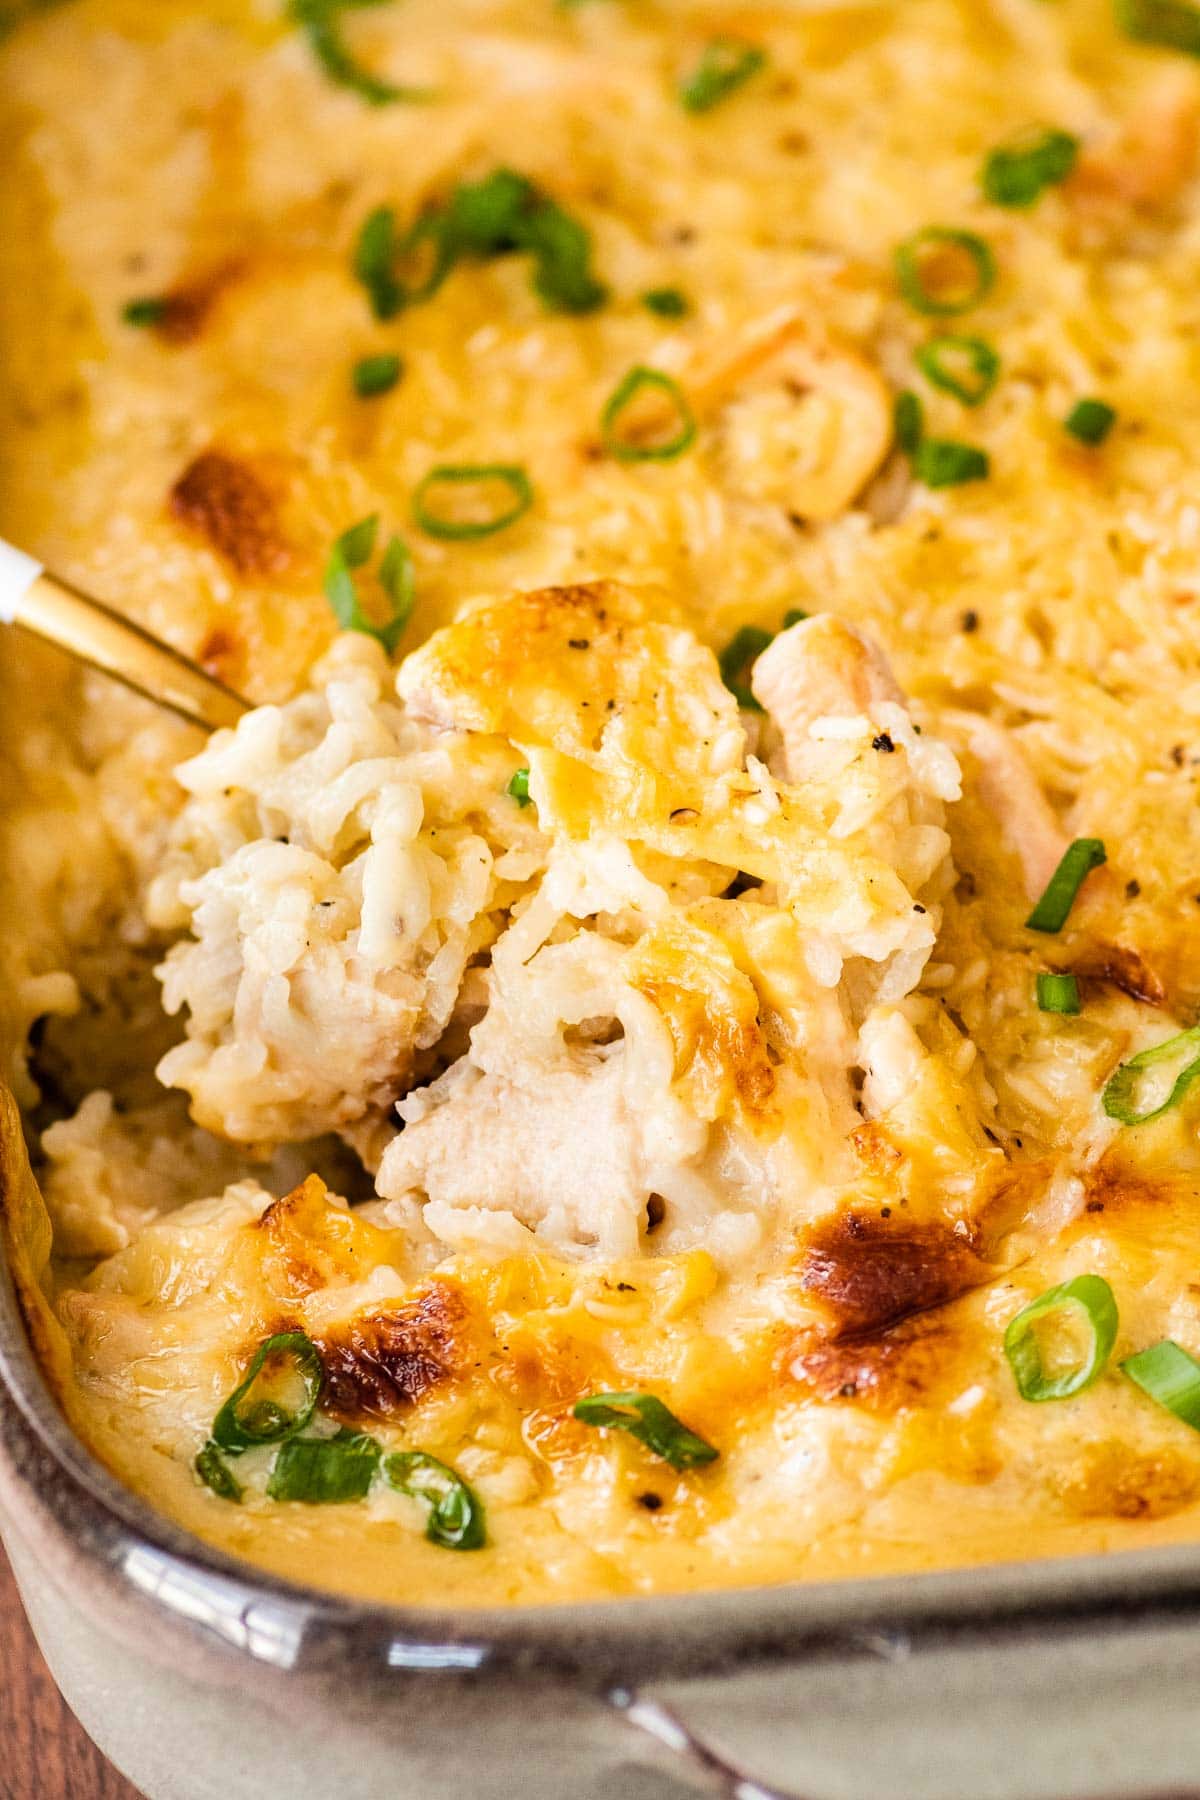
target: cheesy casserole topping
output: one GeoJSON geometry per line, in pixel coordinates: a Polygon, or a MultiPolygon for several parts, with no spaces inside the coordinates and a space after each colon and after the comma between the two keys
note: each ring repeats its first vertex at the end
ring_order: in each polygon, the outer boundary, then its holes
{"type": "Polygon", "coordinates": [[[11,632],[0,648],[5,745],[0,871],[6,1231],[34,1341],[69,1420],[111,1470],[201,1536],[281,1573],[382,1599],[495,1604],[890,1571],[1160,1543],[1200,1533],[1200,220],[1200,10],[1178,0],[168,0],[8,1],[0,20],[0,532],[177,645],[254,703],[237,728],[209,738],[11,632]]]}

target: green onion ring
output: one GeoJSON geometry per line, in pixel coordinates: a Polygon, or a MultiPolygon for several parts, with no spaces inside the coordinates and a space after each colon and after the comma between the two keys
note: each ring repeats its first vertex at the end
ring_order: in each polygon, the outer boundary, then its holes
{"type": "Polygon", "coordinates": [[[999,377],[1001,363],[998,354],[986,341],[977,337],[954,334],[943,334],[928,341],[916,350],[915,359],[926,379],[935,387],[954,396],[969,408],[980,405],[991,393],[999,377]],[[950,356],[961,359],[967,367],[959,374],[947,360],[950,356]]]}
{"type": "Polygon", "coordinates": [[[995,284],[997,269],[994,255],[986,241],[973,232],[949,227],[929,226],[915,233],[901,243],[894,252],[894,267],[902,295],[915,310],[934,316],[952,316],[968,311],[983,300],[995,284]],[[973,286],[958,298],[939,298],[928,290],[922,274],[922,261],[926,252],[936,252],[947,249],[963,252],[973,265],[975,277],[973,286]]]}
{"type": "Polygon", "coordinates": [[[236,1455],[257,1446],[281,1442],[303,1429],[311,1419],[319,1398],[324,1379],[320,1356],[313,1342],[302,1332],[289,1332],[268,1337],[255,1353],[243,1380],[224,1402],[212,1426],[212,1440],[220,1449],[236,1455]],[[292,1411],[269,1393],[255,1399],[254,1390],[268,1361],[289,1364],[291,1375],[302,1383],[303,1394],[299,1406],[292,1411]]]}
{"type": "Polygon", "coordinates": [[[1077,977],[1072,973],[1060,973],[1038,972],[1036,979],[1037,1008],[1042,1012],[1069,1015],[1077,1014],[1081,1011],[1077,977]]]}
{"type": "Polygon", "coordinates": [[[411,504],[415,521],[429,536],[448,541],[478,540],[489,536],[513,524],[529,510],[534,501],[534,490],[526,472],[518,465],[491,464],[487,465],[440,465],[430,470],[414,491],[411,504]],[[512,505],[489,519],[474,521],[457,521],[439,516],[428,504],[429,494],[440,485],[480,485],[490,481],[497,481],[506,485],[514,496],[512,505]]]}
{"type": "Polygon", "coordinates": [[[381,1448],[370,1435],[343,1430],[331,1438],[290,1438],[277,1453],[267,1487],[268,1499],[309,1504],[340,1504],[366,1497],[380,1462],[381,1448]]]}
{"type": "Polygon", "coordinates": [[[1200,1363],[1173,1340],[1167,1339],[1123,1360],[1119,1367],[1138,1387],[1178,1419],[1195,1430],[1200,1431],[1200,1363]]]}
{"type": "Polygon", "coordinates": [[[697,427],[693,415],[679,384],[662,371],[639,365],[631,369],[621,381],[606,404],[601,417],[602,436],[605,449],[618,460],[628,462],[673,460],[685,452],[694,441],[697,427]],[[679,420],[679,429],[673,438],[659,445],[642,446],[621,438],[617,431],[620,416],[640,392],[649,387],[667,394],[674,406],[679,420]]]}
{"type": "Polygon", "coordinates": [[[1200,1026],[1195,1026],[1135,1055],[1116,1069],[1103,1090],[1102,1103],[1105,1114],[1128,1126],[1143,1124],[1159,1117],[1179,1104],[1188,1090],[1200,1075],[1200,1026]],[[1137,1108],[1134,1097],[1141,1072],[1173,1057],[1182,1046],[1197,1046],[1197,1055],[1179,1072],[1166,1098],[1158,1105],[1142,1111],[1137,1108]]]}
{"type": "Polygon", "coordinates": [[[467,1551],[482,1548],[486,1542],[486,1526],[483,1506],[473,1489],[452,1467],[425,1452],[398,1452],[387,1456],[382,1465],[385,1479],[393,1489],[423,1501],[428,1507],[425,1534],[430,1541],[444,1548],[467,1551]]]}
{"type": "Polygon", "coordinates": [[[1112,1289],[1106,1280],[1094,1274],[1085,1274],[1047,1290],[1015,1316],[1005,1331],[1004,1350],[1021,1395],[1026,1401],[1041,1402],[1063,1399],[1077,1394],[1094,1382],[1104,1369],[1115,1342],[1118,1326],[1118,1312],[1112,1289]],[[1058,1377],[1047,1377],[1034,1327],[1037,1321],[1058,1312],[1070,1312],[1087,1323],[1091,1341],[1084,1360],[1075,1368],[1058,1377]]]}

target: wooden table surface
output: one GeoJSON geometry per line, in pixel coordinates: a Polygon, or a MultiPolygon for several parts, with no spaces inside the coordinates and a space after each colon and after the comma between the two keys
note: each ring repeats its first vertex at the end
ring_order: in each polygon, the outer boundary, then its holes
{"type": "Polygon", "coordinates": [[[139,1794],[98,1751],[61,1698],[29,1628],[7,1560],[0,1554],[0,1800],[140,1800],[139,1794]]]}

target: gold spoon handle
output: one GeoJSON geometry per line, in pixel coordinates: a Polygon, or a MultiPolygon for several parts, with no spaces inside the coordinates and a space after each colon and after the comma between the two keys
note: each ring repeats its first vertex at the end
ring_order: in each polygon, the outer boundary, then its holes
{"type": "Polygon", "coordinates": [[[35,560],[0,539],[0,623],[14,624],[38,636],[206,730],[235,725],[250,704],[158,638],[99,601],[45,571],[35,560]]]}

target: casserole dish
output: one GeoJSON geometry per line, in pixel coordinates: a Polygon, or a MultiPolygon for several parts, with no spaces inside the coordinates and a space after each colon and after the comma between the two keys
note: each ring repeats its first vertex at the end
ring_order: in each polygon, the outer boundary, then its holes
{"type": "Polygon", "coordinates": [[[243,691],[250,710],[208,745],[24,647],[1,666],[0,977],[5,1063],[37,1166],[7,1157],[9,1261],[32,1357],[8,1308],[5,1504],[17,1571],[65,1688],[105,1745],[151,1795],[423,1791],[436,1781],[480,1793],[1125,1795],[1190,1779],[1188,1613],[1200,1513],[1200,1025],[1195,465],[1200,439],[1194,322],[1200,23],[1180,0],[1067,0],[1052,16],[1019,0],[645,0],[639,7],[516,0],[221,0],[82,0],[30,7],[0,53],[0,364],[0,530],[243,691]]]}
{"type": "Polygon", "coordinates": [[[1192,1703],[1200,1667],[1200,1556],[1191,1548],[951,1573],[584,1606],[460,1613],[366,1605],[274,1579],[198,1543],[151,1511],[98,1465],[61,1420],[30,1351],[8,1269],[0,1280],[0,1528],[37,1636],[65,1696],[97,1743],[150,1800],[254,1800],[281,1787],[302,1800],[461,1789],[482,1799],[681,1800],[694,1793],[734,1800],[848,1800],[888,1794],[927,1800],[1178,1800],[1200,1792],[1200,1723],[1192,1703]]]}

